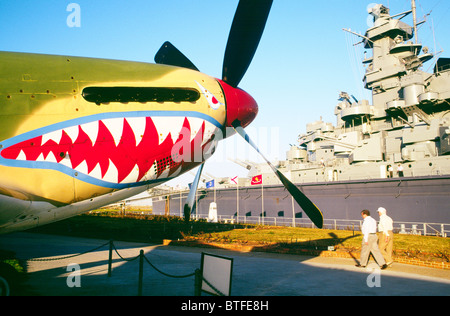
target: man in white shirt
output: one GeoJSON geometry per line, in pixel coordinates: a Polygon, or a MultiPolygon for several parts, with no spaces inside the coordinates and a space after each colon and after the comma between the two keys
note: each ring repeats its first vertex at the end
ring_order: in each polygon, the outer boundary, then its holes
{"type": "Polygon", "coordinates": [[[380,217],[378,228],[379,233],[379,249],[385,260],[387,265],[391,265],[393,262],[392,256],[393,246],[393,221],[391,217],[387,216],[387,212],[385,208],[379,207],[377,211],[380,217]]]}
{"type": "Polygon", "coordinates": [[[362,226],[363,239],[362,244],[360,260],[360,263],[355,266],[360,267],[366,267],[371,251],[379,266],[383,269],[387,268],[386,262],[381,253],[379,249],[377,244],[378,238],[376,233],[377,227],[376,221],[370,216],[370,212],[367,210],[362,210],[361,215],[364,220],[362,226]]]}

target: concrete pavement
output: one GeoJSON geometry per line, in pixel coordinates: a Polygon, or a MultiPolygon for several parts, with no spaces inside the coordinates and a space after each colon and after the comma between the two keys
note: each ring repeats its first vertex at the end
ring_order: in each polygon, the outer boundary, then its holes
{"type": "MultiPolygon", "coordinates": [[[[353,259],[316,257],[261,253],[242,253],[219,249],[207,249],[122,242],[114,242],[120,255],[125,258],[136,258],[142,248],[147,259],[159,269],[168,274],[177,276],[190,274],[200,267],[200,260],[202,252],[233,258],[233,268],[231,294],[235,296],[267,296],[378,295],[399,295],[404,296],[427,295],[450,296],[450,271],[395,263],[392,267],[386,270],[379,270],[376,264],[369,265],[372,269],[356,268],[353,259]]],[[[57,260],[48,260],[86,252],[108,242],[104,240],[47,235],[23,232],[0,236],[0,249],[14,251],[17,257],[21,259],[39,258],[47,261],[28,261],[27,265],[28,277],[24,285],[26,294],[44,296],[55,295],[59,296],[74,295],[88,296],[105,295],[133,296],[138,294],[139,260],[123,261],[114,251],[112,277],[108,277],[108,245],[94,251],[79,256],[57,260]],[[79,274],[74,267],[80,266],[79,274]]],[[[194,277],[180,278],[168,277],[158,272],[144,261],[143,295],[154,296],[194,296],[194,277]]]]}

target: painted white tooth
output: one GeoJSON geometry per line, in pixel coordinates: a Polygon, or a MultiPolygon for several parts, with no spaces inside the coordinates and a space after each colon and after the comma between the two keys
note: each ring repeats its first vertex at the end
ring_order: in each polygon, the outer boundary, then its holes
{"type": "Polygon", "coordinates": [[[77,126],[74,126],[66,128],[65,127],[64,132],[71,138],[72,142],[72,143],[76,143],[75,142],[78,137],[79,133],[79,127],[77,126]]]}
{"type": "Polygon", "coordinates": [[[197,134],[200,130],[203,123],[203,120],[198,118],[193,117],[189,117],[188,120],[190,125],[191,131],[191,137],[190,141],[194,140],[193,139],[197,134]]]}
{"type": "Polygon", "coordinates": [[[139,167],[136,165],[135,165],[126,178],[121,181],[121,183],[133,183],[137,182],[137,179],[139,175],[139,167]]]}
{"type": "Polygon", "coordinates": [[[42,141],[41,145],[45,145],[47,141],[52,140],[57,144],[59,144],[61,140],[62,134],[62,130],[58,130],[56,131],[55,131],[42,135],[42,141]]]}
{"type": "Polygon", "coordinates": [[[121,117],[119,118],[114,118],[106,119],[102,120],[102,121],[105,125],[113,137],[116,147],[120,142],[123,132],[124,120],[125,119],[121,117]]]}
{"type": "Polygon", "coordinates": [[[127,121],[133,131],[136,141],[136,146],[138,146],[142,140],[142,137],[145,131],[146,125],[146,118],[144,117],[129,117],[131,118],[126,118],[127,121]]]}
{"type": "Polygon", "coordinates": [[[179,135],[182,131],[184,120],[185,122],[185,117],[172,117],[171,120],[170,126],[172,126],[171,134],[174,145],[175,143],[179,137],[179,135]]]}
{"type": "Polygon", "coordinates": [[[72,164],[68,153],[66,152],[65,156],[59,163],[72,169],[72,164]]]}
{"type": "Polygon", "coordinates": [[[94,168],[89,174],[92,178],[93,177],[99,179],[103,178],[102,177],[100,164],[98,162],[97,164],[94,168]]]}
{"type": "Polygon", "coordinates": [[[211,123],[207,121],[205,121],[205,130],[202,142],[202,146],[209,140],[210,140],[215,131],[216,131],[216,126],[211,123]]]}
{"type": "Polygon", "coordinates": [[[27,159],[25,154],[23,150],[21,150],[19,154],[16,158],[16,160],[22,160],[26,161],[27,159]]]}
{"type": "Polygon", "coordinates": [[[107,171],[104,177],[103,178],[104,181],[106,181],[114,183],[118,183],[118,170],[117,168],[111,160],[109,158],[109,166],[107,171]]]}
{"type": "Polygon", "coordinates": [[[157,130],[159,137],[159,144],[161,144],[167,137],[170,132],[172,139],[173,143],[176,142],[182,129],[185,118],[183,117],[152,117],[153,122],[157,130]]]}
{"type": "Polygon", "coordinates": [[[166,168],[161,174],[161,175],[158,176],[157,179],[163,179],[168,177],[170,170],[170,168],[166,168]]]}
{"type": "Polygon", "coordinates": [[[145,181],[157,179],[156,178],[157,173],[154,171],[157,170],[157,162],[155,161],[144,176],[142,178],[140,181],[145,181]]]}
{"type": "Polygon", "coordinates": [[[94,145],[97,139],[99,127],[99,125],[98,121],[93,121],[95,122],[92,122],[81,125],[81,129],[87,134],[90,139],[92,143],[92,145],[94,145]]]}
{"type": "Polygon", "coordinates": [[[169,117],[152,117],[152,120],[155,126],[158,133],[159,144],[161,144],[167,137],[170,131],[171,122],[169,117]]]}
{"type": "Polygon", "coordinates": [[[43,154],[44,153],[39,153],[41,154],[37,157],[36,161],[45,161],[43,154]]]}
{"type": "Polygon", "coordinates": [[[51,150],[45,159],[46,162],[54,162],[56,163],[57,161],[55,156],[53,152],[51,150]]]}
{"type": "Polygon", "coordinates": [[[180,173],[182,169],[182,168],[181,164],[176,171],[169,176],[173,177],[177,177],[180,173]]]}
{"type": "Polygon", "coordinates": [[[88,174],[88,168],[87,164],[85,160],[84,160],[74,169],[77,171],[84,174],[88,174]]]}

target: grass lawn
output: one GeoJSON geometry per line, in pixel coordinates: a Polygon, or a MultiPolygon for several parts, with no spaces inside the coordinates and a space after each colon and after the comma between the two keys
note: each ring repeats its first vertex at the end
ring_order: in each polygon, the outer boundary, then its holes
{"type": "MultiPolygon", "coordinates": [[[[257,226],[257,227],[204,234],[200,233],[194,237],[214,241],[230,242],[253,243],[284,243],[288,244],[292,243],[322,247],[333,246],[336,248],[345,248],[356,249],[360,248],[362,240],[362,233],[342,230],[334,230],[285,227],[257,226]]],[[[450,238],[446,238],[430,236],[406,235],[394,234],[394,250],[406,250],[410,252],[435,253],[450,256],[450,238]]]]}

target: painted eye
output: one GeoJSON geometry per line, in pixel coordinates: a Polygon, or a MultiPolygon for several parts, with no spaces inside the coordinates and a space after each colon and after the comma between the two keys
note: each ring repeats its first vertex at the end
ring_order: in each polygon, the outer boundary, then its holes
{"type": "Polygon", "coordinates": [[[207,90],[200,84],[196,81],[195,81],[199,87],[202,93],[208,102],[211,108],[212,108],[215,110],[219,109],[220,106],[225,104],[218,101],[216,97],[210,92],[207,90]]]}

